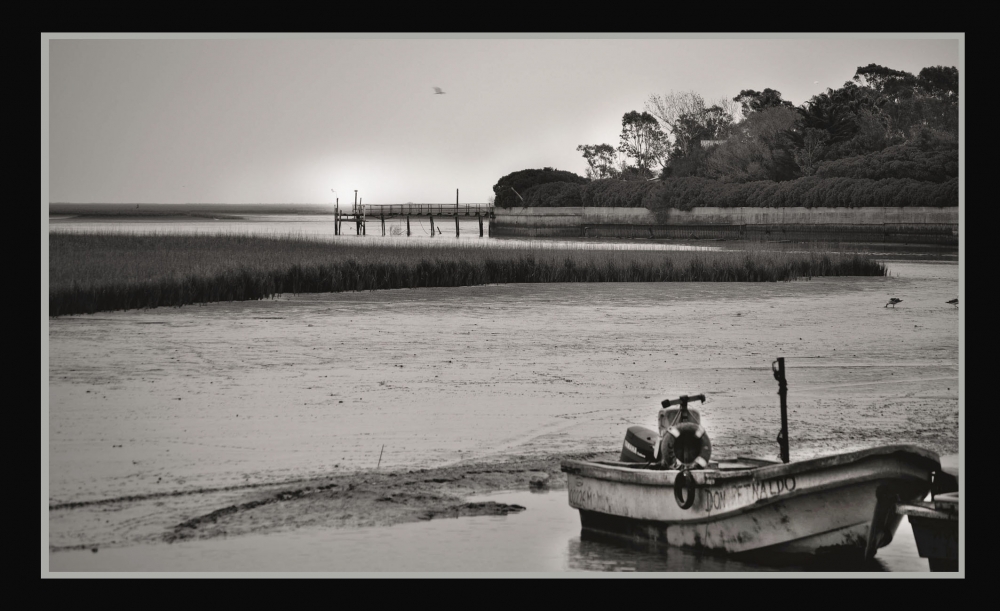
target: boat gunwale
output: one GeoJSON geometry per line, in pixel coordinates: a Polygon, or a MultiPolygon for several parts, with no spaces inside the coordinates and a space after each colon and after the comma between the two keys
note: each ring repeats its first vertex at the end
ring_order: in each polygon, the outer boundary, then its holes
{"type": "Polygon", "coordinates": [[[955,513],[939,510],[927,503],[920,503],[913,502],[909,503],[899,503],[896,507],[896,514],[901,515],[955,522],[959,522],[959,516],[955,513]]]}
{"type": "MultiPolygon", "coordinates": [[[[897,454],[908,454],[916,458],[930,461],[940,470],[940,460],[938,454],[917,446],[906,444],[895,444],[824,456],[786,463],[773,464],[739,470],[697,469],[690,471],[698,485],[711,485],[720,480],[729,480],[751,478],[756,482],[777,477],[798,474],[806,471],[850,464],[870,457],[897,454]]],[[[679,470],[653,469],[614,466],[598,462],[574,459],[564,459],[561,463],[561,471],[577,473],[583,469],[587,471],[586,477],[639,485],[656,486],[672,486],[675,478],[679,470]],[[622,478],[624,474],[632,474],[632,477],[622,478]]]]}

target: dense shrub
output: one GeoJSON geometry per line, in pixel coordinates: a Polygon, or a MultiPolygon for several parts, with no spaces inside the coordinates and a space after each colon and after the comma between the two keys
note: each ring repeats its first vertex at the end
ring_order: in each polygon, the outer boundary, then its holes
{"type": "Polygon", "coordinates": [[[588,179],[567,171],[562,171],[547,167],[542,169],[528,169],[515,172],[501,177],[493,187],[495,198],[494,205],[501,207],[514,207],[527,205],[513,192],[512,188],[523,197],[526,198],[525,192],[537,185],[556,182],[565,182],[579,184],[587,183],[588,179]]]}
{"type": "Polygon", "coordinates": [[[554,182],[534,186],[521,194],[525,200],[523,205],[535,207],[579,207],[584,205],[581,196],[582,185],[577,183],[563,182],[554,182]]]}
{"type": "Polygon", "coordinates": [[[958,176],[958,148],[954,147],[925,150],[911,144],[903,144],[889,147],[874,153],[818,163],[816,175],[825,178],[839,177],[848,178],[864,178],[876,180],[891,178],[902,178],[941,183],[958,176]]]}
{"type": "Polygon", "coordinates": [[[896,207],[945,207],[958,205],[958,179],[954,178],[940,183],[903,178],[889,178],[878,180],[859,178],[825,178],[814,176],[784,182],[758,181],[746,183],[725,183],[693,177],[665,179],[657,193],[659,197],[653,205],[646,205],[650,209],[673,208],[687,210],[696,207],[896,207]]]}
{"type": "Polygon", "coordinates": [[[643,207],[650,208],[655,207],[661,198],[659,192],[662,187],[661,181],[625,181],[610,179],[589,182],[581,188],[582,201],[584,206],[606,207],[643,207]]]}
{"type": "Polygon", "coordinates": [[[625,181],[610,179],[593,181],[582,185],[574,183],[549,183],[532,187],[526,192],[524,205],[536,207],[639,207],[653,210],[671,208],[687,210],[697,207],[916,207],[946,207],[958,205],[958,178],[951,178],[942,182],[922,181],[907,177],[882,179],[810,176],[782,182],[764,180],[744,183],[727,183],[699,177],[668,178],[661,181],[625,181]]]}

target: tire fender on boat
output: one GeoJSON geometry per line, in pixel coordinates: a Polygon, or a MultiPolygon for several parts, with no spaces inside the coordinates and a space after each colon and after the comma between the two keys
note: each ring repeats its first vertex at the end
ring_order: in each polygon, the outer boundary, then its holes
{"type": "Polygon", "coordinates": [[[662,442],[662,448],[660,454],[661,459],[666,466],[693,469],[707,467],[711,454],[711,444],[708,434],[700,424],[685,422],[671,427],[665,431],[662,442]],[[676,444],[682,436],[696,439],[700,441],[700,450],[698,456],[686,463],[676,456],[674,452],[676,444]]]}
{"type": "Polygon", "coordinates": [[[694,503],[696,487],[696,483],[693,476],[688,468],[682,468],[678,473],[674,481],[674,493],[675,499],[679,507],[685,510],[690,508],[694,503]]]}

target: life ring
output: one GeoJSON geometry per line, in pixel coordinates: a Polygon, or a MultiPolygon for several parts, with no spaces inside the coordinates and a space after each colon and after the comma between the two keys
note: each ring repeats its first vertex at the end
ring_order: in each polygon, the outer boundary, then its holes
{"type": "Polygon", "coordinates": [[[661,459],[667,467],[677,467],[691,469],[706,468],[711,455],[711,442],[704,428],[699,424],[688,422],[684,422],[671,427],[664,433],[660,455],[661,459]]]}
{"type": "Polygon", "coordinates": [[[695,482],[693,476],[688,468],[682,468],[675,477],[674,484],[674,493],[675,499],[679,507],[684,510],[688,509],[693,505],[695,496],[695,482]]]}

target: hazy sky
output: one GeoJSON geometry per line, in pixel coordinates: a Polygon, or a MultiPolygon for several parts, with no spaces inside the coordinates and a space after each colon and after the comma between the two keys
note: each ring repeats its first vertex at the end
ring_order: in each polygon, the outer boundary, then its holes
{"type": "Polygon", "coordinates": [[[583,174],[586,165],[575,146],[606,142],[617,146],[623,113],[642,109],[650,94],[693,89],[708,99],[735,95],[742,89],[776,89],[795,104],[851,78],[858,66],[874,63],[915,73],[929,65],[959,66],[959,40],[492,39],[369,39],[257,40],[50,40],[49,45],[49,200],[53,202],[224,203],[332,203],[336,188],[342,203],[352,201],[355,188],[366,203],[453,202],[458,187],[463,203],[485,202],[498,178],[515,170],[548,166],[583,174]],[[436,85],[447,94],[434,95],[436,85]]]}

